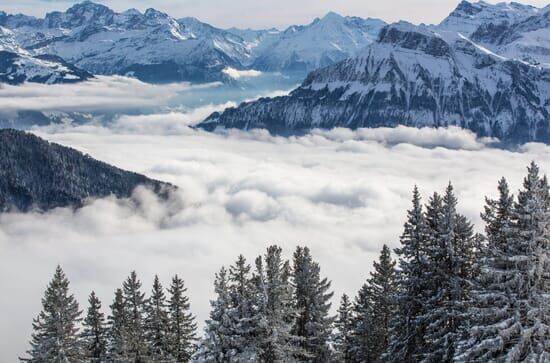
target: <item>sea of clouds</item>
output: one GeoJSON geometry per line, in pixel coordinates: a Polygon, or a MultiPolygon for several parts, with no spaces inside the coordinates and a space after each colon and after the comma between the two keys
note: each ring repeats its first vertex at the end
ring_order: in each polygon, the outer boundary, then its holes
{"type": "MultiPolygon", "coordinates": [[[[72,282],[71,290],[85,308],[89,292],[95,290],[106,308],[111,303],[114,291],[132,270],[136,270],[148,293],[155,273],[167,285],[171,276],[177,273],[186,280],[193,311],[201,323],[208,315],[214,274],[223,265],[230,265],[241,252],[251,262],[271,244],[280,244],[289,258],[297,245],[308,245],[321,265],[323,274],[330,278],[337,296],[345,292],[353,296],[369,274],[372,263],[384,243],[397,247],[414,185],[418,185],[426,200],[433,191],[442,191],[452,180],[460,203],[458,209],[474,222],[478,231],[483,231],[479,216],[486,195],[495,196],[497,180],[506,175],[514,191],[519,188],[527,165],[532,160],[540,161],[543,172],[549,170],[550,146],[529,143],[513,151],[492,148],[492,140],[480,139],[470,132],[454,128],[434,130],[401,127],[394,129],[316,130],[304,136],[274,137],[263,131],[230,131],[210,133],[190,128],[211,112],[227,106],[223,104],[209,104],[189,110],[137,115],[121,114],[109,125],[91,123],[84,125],[62,124],[32,129],[33,133],[50,141],[75,148],[105,162],[177,185],[179,189],[166,201],[161,201],[151,192],[141,188],[136,190],[131,200],[102,199],[89,201],[82,209],[59,208],[46,213],[6,214],[0,216],[0,289],[4,297],[0,302],[1,319],[0,340],[9,348],[0,350],[0,361],[13,361],[28,348],[32,319],[40,310],[40,298],[57,264],[61,264],[72,282]]],[[[169,98],[172,94],[160,87],[149,96],[169,98]]],[[[121,97],[110,95],[110,105],[126,98],[124,91],[121,97]]],[[[14,103],[27,101],[20,93],[14,103]]],[[[148,87],[138,84],[140,95],[148,87]]],[[[67,98],[79,96],[69,91],[67,98]]]]}

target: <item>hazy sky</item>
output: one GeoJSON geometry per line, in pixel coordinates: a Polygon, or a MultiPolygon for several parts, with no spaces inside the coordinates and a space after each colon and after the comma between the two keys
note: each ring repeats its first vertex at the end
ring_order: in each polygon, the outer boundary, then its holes
{"type": "MultiPolygon", "coordinates": [[[[388,1],[368,0],[259,0],[125,0],[97,0],[117,10],[124,10],[132,7],[142,10],[151,7],[164,11],[175,17],[193,16],[217,26],[224,27],[230,26],[259,28],[270,27],[284,27],[288,25],[308,23],[315,18],[323,15],[330,11],[335,11],[344,15],[352,15],[364,17],[378,17],[387,21],[406,20],[416,23],[436,23],[440,21],[454,9],[460,0],[392,0],[388,1]]],[[[78,1],[56,0],[0,0],[0,9],[12,13],[21,12],[32,15],[41,16],[47,11],[64,9],[78,1]]],[[[515,1],[540,7],[548,5],[548,0],[531,0],[527,1],[517,0],[515,1]]],[[[488,1],[494,3],[499,1],[488,1]]]]}

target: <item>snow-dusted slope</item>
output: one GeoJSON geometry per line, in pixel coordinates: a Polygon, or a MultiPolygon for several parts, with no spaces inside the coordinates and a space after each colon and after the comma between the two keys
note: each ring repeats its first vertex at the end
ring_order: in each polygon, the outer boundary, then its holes
{"type": "Polygon", "coordinates": [[[540,64],[547,67],[550,66],[550,7],[541,10],[535,15],[515,23],[501,22],[503,23],[490,23],[484,24],[477,29],[471,36],[474,41],[485,46],[502,55],[511,58],[519,59],[532,64],[540,64]]]}
{"type": "Polygon", "coordinates": [[[494,5],[484,2],[471,3],[463,0],[456,9],[438,26],[433,27],[435,31],[459,33],[476,43],[504,57],[520,60],[535,65],[550,66],[550,6],[541,9],[531,6],[515,3],[499,3],[494,5]]]}
{"type": "Polygon", "coordinates": [[[145,81],[158,82],[179,81],[183,80],[202,82],[228,79],[225,68],[272,70],[292,70],[309,71],[335,62],[354,55],[373,40],[384,23],[379,20],[342,17],[333,13],[306,26],[293,26],[284,31],[270,30],[221,30],[192,18],[175,19],[151,8],[143,13],[133,9],[118,14],[105,6],[87,1],[73,6],[65,12],[51,12],[43,20],[22,15],[10,15],[0,12],[0,25],[12,30],[19,45],[35,54],[54,54],[92,73],[132,75],[145,81]]]}
{"type": "Polygon", "coordinates": [[[384,28],[377,42],[366,49],[362,55],[311,73],[300,87],[287,96],[247,103],[210,116],[199,126],[211,130],[220,127],[245,129],[265,128],[277,134],[315,128],[347,127],[351,128],[404,125],[413,126],[438,126],[455,125],[469,129],[483,136],[493,136],[509,142],[522,142],[534,140],[550,142],[550,71],[503,58],[453,32],[438,34],[426,27],[417,27],[407,23],[399,23],[384,28]]]}
{"type": "Polygon", "coordinates": [[[58,83],[72,83],[82,81],[91,78],[91,74],[69,64],[59,57],[50,55],[32,56],[26,51],[18,46],[13,37],[12,32],[0,26],[0,83],[18,84],[25,82],[31,82],[51,84],[58,83]]]}
{"type": "Polygon", "coordinates": [[[149,188],[162,196],[175,188],[171,185],[150,179],[142,175],[122,170],[91,158],[75,150],[45,141],[31,134],[11,129],[0,129],[0,213],[12,210],[28,211],[32,209],[39,210],[47,210],[59,207],[69,206],[76,207],[81,206],[88,198],[114,196],[124,198],[130,197],[137,186],[142,185],[149,188]]]}

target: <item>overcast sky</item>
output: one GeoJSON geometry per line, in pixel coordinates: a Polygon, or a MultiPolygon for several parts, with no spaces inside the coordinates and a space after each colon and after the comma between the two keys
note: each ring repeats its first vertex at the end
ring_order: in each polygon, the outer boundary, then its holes
{"type": "MultiPolygon", "coordinates": [[[[293,24],[303,24],[330,11],[334,11],[344,15],[352,15],[364,17],[378,17],[390,22],[398,20],[406,20],[416,23],[436,23],[442,20],[458,4],[460,0],[392,0],[388,1],[368,0],[259,0],[124,0],[97,0],[119,11],[134,7],[142,11],[147,8],[152,7],[166,12],[175,17],[193,16],[214,25],[221,27],[250,27],[254,28],[277,27],[281,28],[293,24]]],[[[64,0],[0,0],[0,9],[12,13],[20,12],[37,16],[41,16],[48,11],[64,9],[77,2],[64,0]]],[[[527,1],[517,0],[515,1],[541,7],[548,4],[548,0],[531,0],[527,1]]],[[[494,3],[499,1],[488,1],[494,3]]]]}

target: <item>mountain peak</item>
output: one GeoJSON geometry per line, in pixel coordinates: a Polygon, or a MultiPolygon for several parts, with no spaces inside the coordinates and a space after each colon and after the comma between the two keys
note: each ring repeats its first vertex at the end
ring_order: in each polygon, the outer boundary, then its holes
{"type": "Polygon", "coordinates": [[[169,15],[165,13],[160,11],[153,8],[147,8],[144,14],[145,17],[150,18],[157,18],[164,19],[169,18],[169,15]]]}
{"type": "Polygon", "coordinates": [[[77,13],[85,11],[91,11],[95,13],[114,13],[114,11],[110,9],[110,8],[106,6],[89,0],[85,0],[85,1],[75,4],[66,11],[68,13],[77,13]]]}
{"type": "Polygon", "coordinates": [[[344,17],[334,11],[330,11],[321,19],[324,20],[339,20],[343,18],[344,17]]]}
{"type": "Polygon", "coordinates": [[[492,4],[484,1],[472,2],[464,0],[450,13],[450,15],[440,23],[439,28],[443,30],[458,31],[467,35],[471,35],[480,26],[485,23],[492,23],[497,24],[505,22],[514,23],[525,19],[536,14],[540,10],[534,6],[522,4],[515,2],[507,3],[503,2],[496,4],[492,4]]]}
{"type": "Polygon", "coordinates": [[[435,57],[440,57],[449,56],[450,52],[451,52],[449,44],[437,34],[427,28],[419,26],[416,26],[407,22],[401,22],[385,26],[380,32],[378,42],[381,44],[389,44],[393,46],[422,52],[435,57]]]}

